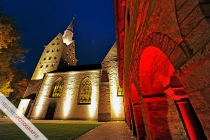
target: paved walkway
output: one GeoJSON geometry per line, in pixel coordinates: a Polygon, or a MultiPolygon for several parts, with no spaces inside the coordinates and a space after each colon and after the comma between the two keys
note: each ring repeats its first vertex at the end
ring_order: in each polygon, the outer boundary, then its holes
{"type": "Polygon", "coordinates": [[[126,122],[110,122],[103,124],[90,131],[75,140],[136,140],[136,137],[133,136],[131,131],[129,129],[125,123],[126,122]]]}
{"type": "MultiPolygon", "coordinates": [[[[75,140],[136,140],[136,137],[132,135],[132,131],[130,130],[124,121],[115,121],[109,122],[103,123],[105,122],[90,121],[72,120],[33,120],[29,120],[33,123],[48,123],[73,124],[101,124],[101,125],[95,128],[84,134],[75,140]]],[[[8,118],[0,118],[0,124],[10,123],[14,123],[8,118]]]]}

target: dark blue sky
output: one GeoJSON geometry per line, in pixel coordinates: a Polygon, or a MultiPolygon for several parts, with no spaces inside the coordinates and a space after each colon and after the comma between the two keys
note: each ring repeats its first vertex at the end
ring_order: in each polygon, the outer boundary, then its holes
{"type": "Polygon", "coordinates": [[[9,14],[14,17],[17,23],[22,35],[22,43],[23,47],[29,49],[29,51],[26,55],[26,59],[25,63],[17,65],[19,69],[24,69],[27,73],[30,78],[35,68],[44,48],[44,45],[46,45],[59,33],[63,33],[71,21],[74,15],[77,15],[74,24],[74,39],[76,43],[76,56],[78,60],[78,65],[91,64],[97,64],[101,63],[103,59],[115,41],[115,34],[114,13],[113,0],[49,0],[1,0],[0,5],[3,9],[6,14],[9,14]]]}

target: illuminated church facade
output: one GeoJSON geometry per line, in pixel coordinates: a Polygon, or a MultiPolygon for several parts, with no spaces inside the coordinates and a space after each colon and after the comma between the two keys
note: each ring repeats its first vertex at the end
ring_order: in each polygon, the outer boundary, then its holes
{"type": "Polygon", "coordinates": [[[124,110],[123,95],[122,88],[119,86],[117,52],[117,48],[116,44],[113,45],[101,64],[85,65],[77,66],[76,49],[75,41],[73,39],[72,41],[74,18],[63,35],[59,33],[44,49],[24,96],[20,103],[18,108],[26,117],[31,119],[64,120],[96,120],[101,121],[124,120],[125,115],[124,110]]]}

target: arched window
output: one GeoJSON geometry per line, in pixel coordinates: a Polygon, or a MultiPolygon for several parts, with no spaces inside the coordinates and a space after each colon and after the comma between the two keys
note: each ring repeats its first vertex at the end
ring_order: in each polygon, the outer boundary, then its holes
{"type": "Polygon", "coordinates": [[[92,87],[92,84],[89,78],[87,77],[81,82],[80,89],[78,103],[81,104],[90,104],[91,102],[92,87]]]}
{"type": "Polygon", "coordinates": [[[60,98],[61,96],[62,91],[63,87],[64,84],[62,79],[60,78],[57,80],[56,81],[54,84],[54,88],[53,86],[52,92],[50,97],[55,98],[60,98]]]}

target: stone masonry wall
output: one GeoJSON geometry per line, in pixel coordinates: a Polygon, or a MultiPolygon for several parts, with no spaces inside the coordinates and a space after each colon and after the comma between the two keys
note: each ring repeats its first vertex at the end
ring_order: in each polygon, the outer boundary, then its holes
{"type": "Polygon", "coordinates": [[[111,109],[110,110],[111,116],[111,120],[123,120],[125,119],[124,108],[123,96],[117,96],[117,91],[119,83],[118,72],[118,65],[117,52],[117,48],[116,43],[115,43],[110,50],[104,59],[102,63],[102,70],[106,71],[108,73],[109,85],[110,105],[111,109]]]}
{"type": "Polygon", "coordinates": [[[52,101],[56,101],[57,105],[55,110],[54,119],[76,119],[93,120],[97,120],[98,118],[98,110],[99,92],[99,88],[100,70],[93,70],[91,71],[67,72],[63,73],[52,73],[46,74],[43,80],[43,83],[41,87],[35,103],[31,117],[33,119],[43,119],[45,118],[49,103],[52,101]],[[89,77],[92,83],[92,89],[91,104],[78,104],[78,97],[80,86],[80,84],[85,77],[89,77]],[[60,98],[51,98],[49,97],[51,93],[52,87],[55,80],[61,77],[63,79],[64,83],[62,94],[60,98]]]}
{"type": "MultiPolygon", "coordinates": [[[[165,1],[159,0],[150,1],[144,0],[137,0],[135,1],[126,1],[125,22],[124,68],[124,83],[123,85],[125,94],[128,98],[130,92],[129,89],[132,80],[136,83],[139,96],[141,96],[140,69],[140,62],[142,53],[149,47],[156,47],[162,51],[168,58],[175,70],[173,74],[179,78],[184,87],[185,91],[189,96],[189,99],[201,123],[203,129],[208,140],[210,137],[208,113],[210,100],[208,97],[209,82],[209,72],[210,46],[209,13],[206,7],[208,7],[209,3],[205,1],[189,0],[163,0],[165,1]]],[[[159,127],[152,124],[147,119],[145,126],[151,125],[150,131],[153,131],[151,127],[157,128],[159,127]]],[[[175,133],[175,129],[167,131],[170,131],[172,138],[176,138],[175,133]]],[[[180,138],[186,134],[184,131],[180,131],[180,138]]],[[[172,119],[168,124],[175,124],[175,119],[172,119]]],[[[158,133],[156,132],[150,132],[152,137],[158,133]]],[[[172,106],[167,106],[170,111],[172,106]]],[[[144,108],[148,108],[145,105],[144,108]]]]}

